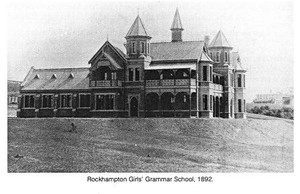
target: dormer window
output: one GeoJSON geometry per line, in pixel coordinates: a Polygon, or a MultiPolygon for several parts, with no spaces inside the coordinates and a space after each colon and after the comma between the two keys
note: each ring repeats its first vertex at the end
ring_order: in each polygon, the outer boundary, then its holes
{"type": "Polygon", "coordinates": [[[70,73],[69,78],[72,78],[70,79],[74,78],[74,74],[72,73],[70,73]]]}
{"type": "Polygon", "coordinates": [[[37,73],[34,78],[35,79],[39,79],[39,75],[37,73]]]}
{"type": "Polygon", "coordinates": [[[52,79],[56,79],[56,74],[53,74],[51,78],[52,79]]]}
{"type": "Polygon", "coordinates": [[[132,48],[132,54],[136,54],[136,42],[132,42],[131,48],[132,46],[131,50],[132,48]]]}

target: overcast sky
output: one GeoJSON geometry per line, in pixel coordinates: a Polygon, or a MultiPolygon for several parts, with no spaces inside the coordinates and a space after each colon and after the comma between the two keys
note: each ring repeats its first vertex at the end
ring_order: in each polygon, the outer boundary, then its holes
{"type": "Polygon", "coordinates": [[[161,2],[153,1],[132,2],[128,1],[117,2],[97,1],[46,1],[42,2],[36,1],[30,3],[18,2],[9,4],[8,11],[8,40],[7,44],[8,58],[8,80],[23,80],[32,65],[36,68],[77,67],[88,67],[88,61],[108,38],[112,44],[124,50],[125,35],[136,17],[139,9],[140,16],[148,32],[152,37],[152,42],[171,40],[170,28],[175,11],[178,6],[184,31],[182,40],[203,40],[204,35],[209,35],[211,40],[221,28],[229,42],[240,55],[244,67],[248,69],[246,77],[247,97],[251,101],[257,93],[264,93],[281,91],[286,88],[293,86],[293,3],[289,1],[281,2],[229,2],[208,1],[186,2],[182,1],[176,2],[165,1],[161,2]]]}

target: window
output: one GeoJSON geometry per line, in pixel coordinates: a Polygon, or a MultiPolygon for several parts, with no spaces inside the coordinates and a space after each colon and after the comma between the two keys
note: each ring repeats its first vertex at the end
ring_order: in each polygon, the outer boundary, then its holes
{"type": "Polygon", "coordinates": [[[242,80],[242,75],[240,74],[238,74],[238,87],[242,87],[242,82],[241,84],[242,80]]]}
{"type": "Polygon", "coordinates": [[[129,68],[129,81],[133,81],[133,68],[129,68]]]}
{"type": "Polygon", "coordinates": [[[108,73],[106,71],[104,74],[104,80],[108,80],[108,73]]]}
{"type": "Polygon", "coordinates": [[[150,50],[150,43],[147,43],[147,54],[149,54],[150,50]]]}
{"type": "Polygon", "coordinates": [[[111,74],[112,76],[112,80],[116,80],[116,72],[112,72],[111,74]]]}
{"type": "Polygon", "coordinates": [[[203,66],[203,81],[207,81],[207,66],[203,66]]]}
{"type": "Polygon", "coordinates": [[[219,53],[220,52],[216,52],[216,62],[219,62],[219,57],[220,59],[219,53]]]}
{"type": "Polygon", "coordinates": [[[210,65],[209,70],[210,68],[210,80],[211,82],[213,77],[212,74],[212,67],[210,65]]]}
{"type": "Polygon", "coordinates": [[[207,101],[208,101],[207,95],[203,95],[203,110],[208,110],[208,105],[207,101]]]}
{"type": "Polygon", "coordinates": [[[140,53],[145,53],[145,42],[139,42],[141,43],[140,46],[140,53]]]}
{"type": "Polygon", "coordinates": [[[61,97],[61,102],[60,104],[62,108],[68,107],[72,107],[72,95],[70,94],[62,94],[61,97]]]}
{"type": "Polygon", "coordinates": [[[34,100],[34,95],[25,95],[24,98],[24,102],[25,100],[24,104],[24,108],[34,108],[35,107],[34,100]]]}
{"type": "Polygon", "coordinates": [[[245,75],[243,75],[243,87],[245,87],[245,75]]]}
{"type": "Polygon", "coordinates": [[[244,112],[246,112],[246,100],[244,98],[244,112]]]}
{"type": "Polygon", "coordinates": [[[224,54],[224,61],[227,62],[228,62],[228,53],[226,51],[224,54]]]}
{"type": "Polygon", "coordinates": [[[230,86],[233,87],[234,86],[234,82],[233,75],[232,73],[229,74],[230,78],[230,86]]]}
{"type": "Polygon", "coordinates": [[[240,99],[238,99],[238,112],[242,112],[242,100],[240,99]]]}
{"type": "Polygon", "coordinates": [[[139,81],[140,79],[140,72],[139,68],[135,68],[135,81],[139,81]]]}
{"type": "Polygon", "coordinates": [[[47,108],[52,108],[53,106],[53,95],[43,95],[42,98],[42,107],[47,108]]]}
{"type": "Polygon", "coordinates": [[[90,107],[90,94],[80,94],[79,97],[79,107],[90,107]]]}
{"type": "Polygon", "coordinates": [[[213,110],[213,97],[214,96],[210,95],[210,110],[213,110]]]}
{"type": "Polygon", "coordinates": [[[136,52],[136,43],[134,42],[132,42],[132,53],[135,54],[136,52]]]}
{"type": "Polygon", "coordinates": [[[115,96],[111,94],[99,94],[95,96],[96,100],[95,99],[96,103],[96,110],[113,110],[114,108],[114,102],[115,96]]]}

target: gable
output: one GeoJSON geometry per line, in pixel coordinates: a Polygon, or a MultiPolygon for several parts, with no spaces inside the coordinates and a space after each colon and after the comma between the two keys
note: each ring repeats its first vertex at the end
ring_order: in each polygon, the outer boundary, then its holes
{"type": "Polygon", "coordinates": [[[95,61],[93,62],[91,67],[90,70],[93,71],[97,69],[102,66],[107,66],[112,70],[116,70],[123,69],[121,65],[109,54],[103,51],[101,51],[95,61]]]}
{"type": "Polygon", "coordinates": [[[119,49],[115,48],[112,44],[110,44],[107,40],[102,46],[96,53],[89,61],[88,63],[92,65],[93,66],[100,60],[98,59],[104,58],[108,59],[113,65],[116,65],[122,68],[123,68],[127,61],[126,59],[126,55],[119,49]]]}

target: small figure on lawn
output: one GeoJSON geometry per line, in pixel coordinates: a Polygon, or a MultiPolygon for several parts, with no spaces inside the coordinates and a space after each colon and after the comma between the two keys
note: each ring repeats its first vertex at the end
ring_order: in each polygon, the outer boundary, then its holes
{"type": "Polygon", "coordinates": [[[71,124],[72,129],[71,127],[71,131],[70,129],[69,132],[73,132],[77,133],[77,128],[73,122],[71,124]]]}

